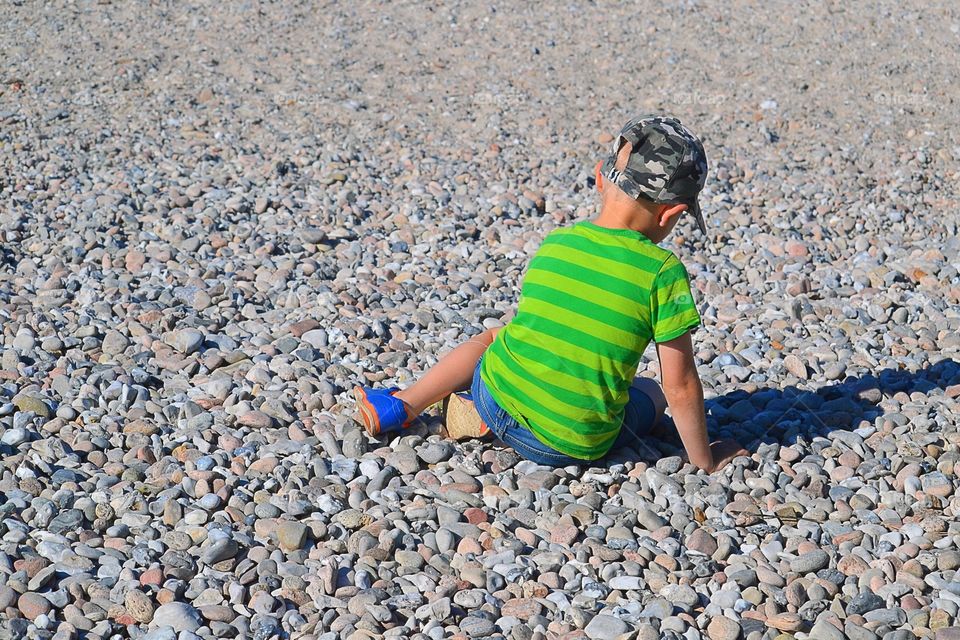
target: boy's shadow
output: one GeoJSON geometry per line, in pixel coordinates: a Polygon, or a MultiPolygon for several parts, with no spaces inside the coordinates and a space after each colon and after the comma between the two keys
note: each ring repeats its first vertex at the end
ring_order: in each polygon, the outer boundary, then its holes
{"type": "MultiPolygon", "coordinates": [[[[881,370],[875,375],[848,377],[841,382],[806,391],[793,386],[783,388],[761,388],[751,392],[739,390],[705,401],[710,440],[730,438],[737,440],[753,453],[761,445],[774,443],[787,446],[802,440],[808,442],[817,436],[827,437],[837,430],[850,431],[863,427],[874,427],[877,418],[886,414],[879,402],[901,392],[909,396],[917,393],[927,395],[960,383],[960,363],[949,358],[915,372],[892,369],[881,370]]],[[[649,446],[631,458],[653,464],[661,457],[678,454],[681,446],[677,436],[661,440],[647,439],[649,446]]],[[[611,462],[623,462],[627,455],[611,456],[611,462]]],[[[905,420],[902,416],[894,421],[905,420]]]]}

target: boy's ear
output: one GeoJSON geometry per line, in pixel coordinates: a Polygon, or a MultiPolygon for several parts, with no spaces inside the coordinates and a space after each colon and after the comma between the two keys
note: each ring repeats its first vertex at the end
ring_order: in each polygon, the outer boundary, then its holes
{"type": "Polygon", "coordinates": [[[598,161],[595,167],[595,181],[598,192],[602,193],[603,189],[603,177],[601,172],[601,168],[603,164],[603,160],[598,161]]]}
{"type": "Polygon", "coordinates": [[[684,204],[663,204],[658,217],[658,225],[661,227],[667,227],[673,220],[675,218],[688,209],[688,205],[684,204]]]}

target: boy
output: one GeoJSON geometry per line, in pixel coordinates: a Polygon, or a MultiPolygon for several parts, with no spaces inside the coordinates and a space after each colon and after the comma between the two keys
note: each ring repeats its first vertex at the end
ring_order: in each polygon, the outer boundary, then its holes
{"type": "Polygon", "coordinates": [[[690,211],[704,234],[705,227],[697,198],[706,178],[707,162],[701,141],[676,119],[664,116],[642,116],[629,121],[621,131],[612,155],[594,168],[602,205],[598,218],[550,232],[527,268],[516,315],[507,326],[482,333],[460,345],[409,388],[380,390],[358,387],[354,391],[364,428],[373,435],[401,429],[432,404],[448,397],[448,414],[463,413],[464,397],[456,393],[470,388],[478,419],[464,431],[460,420],[450,435],[482,437],[492,430],[499,439],[533,462],[558,467],[598,460],[619,446],[637,448],[638,439],[650,434],[668,404],[690,462],[711,473],[745,451],[735,441],[708,442],[702,388],[694,362],[691,333],[700,323],[685,269],[673,253],[657,246],[673,229],[682,213],[690,211]],[[663,390],[651,379],[634,379],[641,356],[651,339],[657,344],[663,390]]]}

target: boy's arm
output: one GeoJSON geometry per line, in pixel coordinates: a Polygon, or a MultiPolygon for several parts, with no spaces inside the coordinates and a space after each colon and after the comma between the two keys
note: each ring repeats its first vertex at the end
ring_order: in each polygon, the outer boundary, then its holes
{"type": "Polygon", "coordinates": [[[709,473],[718,470],[735,457],[748,454],[738,443],[729,440],[709,443],[705,417],[703,389],[695,364],[690,331],[674,339],[656,345],[660,364],[663,391],[690,462],[709,473]]]}

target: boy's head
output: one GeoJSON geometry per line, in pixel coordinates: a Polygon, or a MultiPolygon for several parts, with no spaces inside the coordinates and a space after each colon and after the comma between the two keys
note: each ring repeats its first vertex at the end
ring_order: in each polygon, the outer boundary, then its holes
{"type": "Polygon", "coordinates": [[[693,214],[701,231],[705,233],[705,226],[697,198],[706,181],[707,161],[701,141],[677,119],[667,116],[643,115],[629,121],[622,129],[615,143],[613,153],[597,169],[598,186],[605,181],[617,186],[617,190],[603,189],[604,202],[625,196],[635,201],[638,206],[657,217],[664,213],[668,214],[665,220],[658,220],[658,226],[662,228],[669,224],[662,235],[666,235],[676,222],[679,212],[689,209],[693,214]]]}

